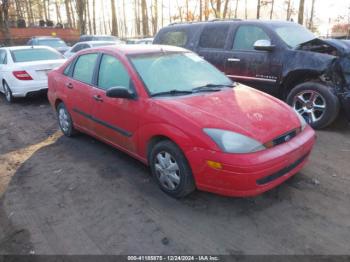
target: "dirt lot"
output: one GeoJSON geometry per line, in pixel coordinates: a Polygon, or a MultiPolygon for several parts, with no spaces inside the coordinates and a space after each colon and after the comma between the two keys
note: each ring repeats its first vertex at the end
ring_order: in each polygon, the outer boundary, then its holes
{"type": "Polygon", "coordinates": [[[41,254],[219,254],[350,254],[350,127],[342,116],[331,128],[318,133],[318,141],[310,162],[302,172],[278,188],[259,197],[243,199],[222,197],[198,191],[185,200],[174,200],[162,193],[151,179],[148,169],[140,163],[124,154],[85,135],[72,139],[62,137],[57,128],[55,116],[44,97],[22,101],[10,106],[0,96],[0,231],[0,254],[26,254],[30,253],[41,254]]]}

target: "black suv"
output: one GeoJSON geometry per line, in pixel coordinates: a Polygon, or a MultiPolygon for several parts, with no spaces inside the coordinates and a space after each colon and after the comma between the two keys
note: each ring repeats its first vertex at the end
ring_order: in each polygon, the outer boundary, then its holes
{"type": "Polygon", "coordinates": [[[174,45],[186,48],[197,53],[202,57],[216,66],[232,79],[236,81],[261,90],[280,98],[284,100],[298,112],[315,128],[322,128],[333,122],[337,116],[341,104],[345,109],[350,119],[350,43],[342,40],[322,40],[317,38],[305,28],[295,23],[276,21],[250,21],[230,20],[179,24],[173,24],[161,29],[154,39],[154,44],[174,45]]]}

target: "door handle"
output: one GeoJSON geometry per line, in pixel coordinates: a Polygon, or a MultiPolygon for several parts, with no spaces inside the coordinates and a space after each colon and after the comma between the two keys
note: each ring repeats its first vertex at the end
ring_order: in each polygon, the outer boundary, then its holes
{"type": "Polygon", "coordinates": [[[232,62],[239,62],[242,61],[238,58],[228,58],[227,61],[232,62]]]}
{"type": "Polygon", "coordinates": [[[71,83],[67,83],[66,86],[67,88],[72,89],[73,89],[73,84],[71,83]]]}
{"type": "Polygon", "coordinates": [[[103,102],[103,100],[101,96],[99,95],[95,95],[93,96],[94,100],[95,100],[99,102],[103,102]]]}

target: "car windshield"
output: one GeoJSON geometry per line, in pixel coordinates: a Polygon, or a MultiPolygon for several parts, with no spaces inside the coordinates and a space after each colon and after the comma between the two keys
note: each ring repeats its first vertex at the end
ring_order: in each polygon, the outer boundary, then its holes
{"type": "Polygon", "coordinates": [[[296,24],[290,24],[292,25],[287,25],[279,26],[274,29],[278,36],[291,48],[295,48],[299,46],[299,45],[310,41],[316,38],[313,33],[308,30],[304,27],[296,24]]]}
{"type": "Polygon", "coordinates": [[[38,45],[45,46],[49,46],[54,48],[67,47],[66,43],[62,40],[58,39],[42,39],[38,40],[38,45]]]}
{"type": "Polygon", "coordinates": [[[161,53],[142,55],[131,56],[130,58],[133,65],[145,84],[151,96],[158,94],[164,94],[169,93],[170,95],[190,93],[196,89],[203,88],[232,86],[233,82],[217,69],[213,66],[198,56],[192,53],[171,53],[161,53]]]}
{"type": "Polygon", "coordinates": [[[38,61],[47,60],[52,60],[63,59],[62,55],[55,51],[49,50],[50,49],[38,48],[34,48],[32,49],[20,49],[11,51],[11,54],[15,63],[22,62],[38,61]]]}

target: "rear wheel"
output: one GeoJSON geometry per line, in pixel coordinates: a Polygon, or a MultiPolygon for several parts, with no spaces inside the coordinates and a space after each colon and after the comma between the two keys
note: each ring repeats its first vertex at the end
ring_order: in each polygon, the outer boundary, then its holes
{"type": "Polygon", "coordinates": [[[59,125],[61,130],[65,136],[70,137],[74,136],[77,132],[74,128],[72,119],[69,113],[64,104],[65,103],[60,103],[57,107],[57,114],[59,125]]]}
{"type": "Polygon", "coordinates": [[[169,195],[176,198],[181,198],[187,196],[195,190],[195,183],[193,178],[192,171],[184,155],[177,145],[170,141],[166,140],[158,143],[154,146],[151,152],[150,159],[150,164],[152,173],[154,176],[161,189],[162,190],[169,195]]]}
{"type": "Polygon", "coordinates": [[[10,88],[6,82],[4,80],[3,85],[3,86],[5,98],[8,103],[12,103],[14,102],[14,98],[12,94],[12,92],[10,88]]]}
{"type": "Polygon", "coordinates": [[[330,88],[323,84],[315,82],[307,82],[299,85],[294,88],[289,94],[287,98],[287,103],[293,107],[295,111],[302,115],[311,126],[316,129],[320,129],[325,127],[329,125],[337,118],[339,111],[339,101],[337,97],[331,92],[330,88]]]}

